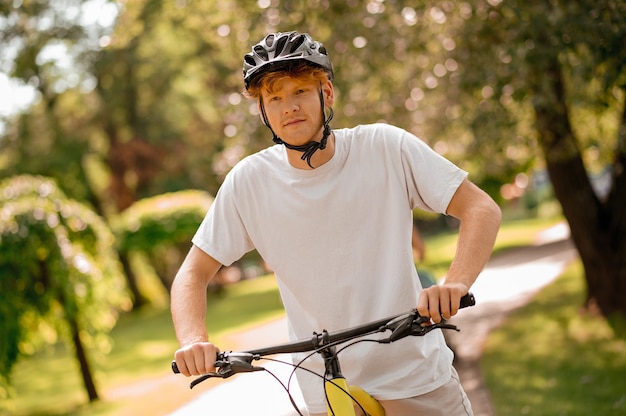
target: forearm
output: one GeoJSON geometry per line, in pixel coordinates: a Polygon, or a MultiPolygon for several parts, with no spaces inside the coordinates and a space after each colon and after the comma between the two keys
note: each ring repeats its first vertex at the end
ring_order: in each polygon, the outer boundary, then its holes
{"type": "Polygon", "coordinates": [[[222,266],[214,259],[194,246],[189,253],[179,270],[172,285],[170,307],[177,338],[182,347],[196,342],[204,342],[208,340],[208,336],[205,323],[207,302],[206,297],[208,283],[222,266]]]}
{"type": "Polygon", "coordinates": [[[457,313],[460,298],[466,294],[487,262],[492,251],[501,219],[501,211],[495,202],[485,193],[470,182],[466,180],[458,189],[448,207],[447,213],[460,220],[460,226],[456,252],[443,284],[432,286],[422,291],[418,303],[418,311],[423,316],[429,317],[435,322],[439,322],[443,319],[448,319],[457,313]]]}
{"type": "Polygon", "coordinates": [[[461,221],[455,255],[445,279],[445,283],[462,283],[469,289],[490,258],[495,242],[501,219],[501,213],[499,207],[490,199],[484,199],[481,203],[474,206],[472,210],[465,214],[461,221]]]}
{"type": "Polygon", "coordinates": [[[208,340],[208,334],[206,330],[205,320],[206,316],[206,286],[203,290],[196,282],[193,276],[178,273],[171,290],[171,312],[177,338],[181,346],[187,345],[196,342],[203,342],[208,340]]]}

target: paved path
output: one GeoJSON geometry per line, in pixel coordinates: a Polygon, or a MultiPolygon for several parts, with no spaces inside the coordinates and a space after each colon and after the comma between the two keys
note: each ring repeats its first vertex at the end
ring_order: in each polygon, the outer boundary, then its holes
{"type": "MultiPolygon", "coordinates": [[[[448,339],[457,356],[456,367],[474,408],[475,416],[494,416],[489,395],[483,384],[479,366],[482,345],[489,332],[501,324],[507,313],[525,304],[534,294],[561,274],[567,265],[578,256],[568,237],[570,232],[565,225],[559,225],[538,236],[537,244],[503,253],[493,258],[472,287],[477,300],[477,306],[460,311],[453,321],[463,330],[459,333],[450,333],[448,339]]],[[[229,380],[207,386],[198,385],[198,397],[170,416],[188,416],[204,414],[225,415],[283,416],[291,413],[292,407],[283,388],[266,372],[235,376],[229,380]]],[[[284,318],[233,337],[231,345],[240,345],[246,350],[286,340],[286,324],[284,318]]],[[[281,380],[287,380],[290,372],[288,366],[271,363],[265,366],[278,375],[281,380]]],[[[298,403],[302,403],[296,382],[292,381],[291,391],[298,403]]]]}

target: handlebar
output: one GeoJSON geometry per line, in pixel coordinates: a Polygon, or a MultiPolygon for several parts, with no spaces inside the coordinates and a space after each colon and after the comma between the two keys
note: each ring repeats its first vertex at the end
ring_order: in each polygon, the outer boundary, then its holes
{"type": "MultiPolygon", "coordinates": [[[[390,343],[409,336],[423,336],[435,329],[450,329],[460,331],[456,326],[448,324],[444,321],[433,325],[429,318],[420,316],[415,308],[408,312],[360,325],[347,329],[331,333],[324,330],[321,334],[314,333],[312,338],[299,340],[277,345],[241,352],[219,352],[215,364],[217,371],[203,375],[192,382],[190,388],[209,378],[228,378],[235,374],[246,372],[263,371],[264,367],[254,367],[252,362],[268,355],[316,351],[364,336],[391,331],[389,337],[377,340],[378,343],[390,343]]],[[[473,293],[468,293],[460,299],[460,308],[475,306],[475,299],[473,293]]],[[[175,360],[171,362],[172,370],[176,374],[180,373],[175,360]]]]}

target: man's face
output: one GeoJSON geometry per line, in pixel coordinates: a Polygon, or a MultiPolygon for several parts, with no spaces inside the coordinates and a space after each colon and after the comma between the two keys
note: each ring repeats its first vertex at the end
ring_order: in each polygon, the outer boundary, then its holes
{"type": "MultiPolygon", "coordinates": [[[[287,77],[275,84],[273,91],[262,90],[261,96],[269,124],[275,133],[286,142],[295,146],[305,144],[312,140],[321,141],[323,118],[320,100],[320,84],[316,81],[304,81],[293,78],[287,77]]],[[[322,89],[326,106],[332,106],[334,99],[332,83],[328,82],[322,89]]]]}

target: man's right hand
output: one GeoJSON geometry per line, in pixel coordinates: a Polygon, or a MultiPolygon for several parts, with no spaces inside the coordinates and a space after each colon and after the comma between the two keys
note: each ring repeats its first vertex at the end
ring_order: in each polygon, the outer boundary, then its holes
{"type": "Polygon", "coordinates": [[[177,350],[174,355],[177,367],[182,375],[189,376],[196,376],[206,374],[211,372],[215,372],[215,362],[220,349],[210,342],[196,342],[184,346],[177,350]]]}

